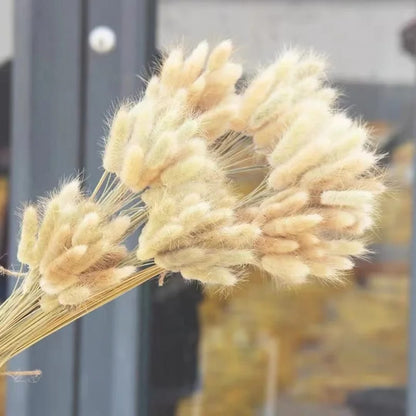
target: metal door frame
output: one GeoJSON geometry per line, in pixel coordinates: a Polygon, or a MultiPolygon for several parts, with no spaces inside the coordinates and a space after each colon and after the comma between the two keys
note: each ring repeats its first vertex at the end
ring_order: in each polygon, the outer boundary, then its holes
{"type": "MultiPolygon", "coordinates": [[[[92,186],[100,174],[100,140],[104,133],[103,122],[115,103],[123,97],[137,94],[142,85],[136,74],[143,73],[155,46],[155,19],[156,1],[150,0],[35,0],[15,0],[15,50],[12,97],[12,141],[10,222],[10,259],[16,259],[16,237],[19,232],[18,219],[15,214],[23,201],[32,200],[57,186],[63,178],[76,174],[85,167],[86,186],[92,186]],[[98,54],[89,48],[88,35],[93,28],[103,25],[110,27],[116,35],[116,48],[107,54],[98,54]]],[[[146,358],[147,334],[147,288],[139,288],[58,332],[16,357],[9,365],[13,370],[41,368],[44,374],[36,384],[9,382],[7,398],[7,415],[16,416],[105,416],[146,414],[147,362],[146,358]]]]}

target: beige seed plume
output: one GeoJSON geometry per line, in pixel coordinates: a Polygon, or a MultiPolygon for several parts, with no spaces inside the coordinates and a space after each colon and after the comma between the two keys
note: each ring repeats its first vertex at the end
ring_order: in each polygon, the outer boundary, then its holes
{"type": "Polygon", "coordinates": [[[107,171],[115,173],[121,168],[120,163],[124,150],[125,142],[129,134],[130,125],[129,112],[127,107],[123,106],[118,111],[113,119],[109,137],[103,159],[103,166],[107,171]]]}
{"type": "Polygon", "coordinates": [[[38,228],[38,223],[37,212],[36,208],[32,206],[28,206],[24,211],[22,223],[21,228],[21,237],[19,243],[17,255],[19,261],[29,265],[33,264],[36,260],[35,244],[36,244],[38,228]]]}
{"type": "MultiPolygon", "coordinates": [[[[241,224],[233,214],[233,205],[224,208],[224,201],[216,198],[216,192],[225,194],[230,193],[224,176],[219,174],[221,170],[212,159],[203,170],[191,168],[184,160],[186,168],[182,173],[170,174],[166,170],[166,177],[163,181],[165,188],[157,188],[147,193],[158,193],[158,198],[144,196],[148,206],[149,214],[148,222],[140,235],[137,256],[142,260],[153,258],[157,264],[168,270],[180,271],[186,279],[194,273],[192,279],[197,279],[209,284],[218,283],[228,285],[236,283],[239,266],[256,262],[253,249],[253,244],[258,235],[258,227],[254,224],[241,224]],[[175,178],[174,182],[167,179],[175,178]]],[[[232,204],[236,200],[230,196],[228,200],[232,204]]],[[[203,163],[203,159],[198,163],[203,163]]]]}
{"type": "Polygon", "coordinates": [[[109,221],[98,205],[81,194],[79,181],[75,180],[63,186],[58,193],[45,203],[44,214],[38,229],[37,209],[33,206],[26,207],[23,218],[21,237],[19,248],[19,259],[29,266],[28,282],[24,284],[24,291],[28,292],[38,284],[45,294],[40,305],[45,305],[46,310],[50,310],[53,305],[76,305],[77,293],[81,304],[92,293],[96,290],[106,286],[104,282],[111,282],[107,279],[85,279],[85,275],[97,265],[98,269],[95,273],[107,274],[108,258],[117,253],[117,264],[112,264],[108,266],[112,270],[119,273],[116,267],[127,255],[125,248],[117,242],[129,228],[130,220],[125,216],[119,216],[109,221]]]}
{"type": "Polygon", "coordinates": [[[205,284],[228,286],[236,285],[250,268],[257,268],[285,285],[303,284],[314,278],[337,283],[353,265],[352,257],[366,255],[366,231],[372,227],[377,196],[385,190],[369,131],[337,107],[337,93],[326,81],[326,62],[315,54],[287,51],[250,81],[242,91],[236,85],[243,73],[242,66],[234,61],[232,43],[228,39],[210,50],[204,41],[188,54],[180,46],[167,53],[158,73],[151,77],[139,101],[123,105],[116,111],[110,126],[103,157],[104,174],[91,194],[82,190],[80,179],[71,181],[40,203],[28,206],[23,213],[18,260],[27,265],[22,284],[0,308],[0,365],[47,334],[162,272],[161,282],[171,272],[180,272],[185,279],[198,280],[205,284]],[[251,193],[242,196],[238,186],[240,174],[256,171],[265,178],[251,193]],[[140,229],[138,246],[129,251],[123,241],[140,229]]]}
{"type": "MultiPolygon", "coordinates": [[[[253,263],[261,264],[262,254],[276,256],[264,264],[274,263],[280,257],[284,263],[281,270],[289,270],[291,265],[303,272],[296,272],[296,281],[301,281],[300,276],[318,267],[307,268],[330,251],[331,242],[343,233],[348,238],[362,234],[370,225],[371,205],[382,186],[373,177],[377,159],[368,147],[368,132],[335,107],[336,92],[326,85],[325,62],[314,54],[289,51],[254,78],[240,95],[236,94],[235,83],[241,75],[241,67],[231,62],[232,46],[231,41],[224,41],[209,53],[207,44],[203,42],[187,57],[182,49],[173,50],[162,65],[160,76],[153,77],[142,102],[133,107],[140,110],[131,113],[131,125],[138,124],[143,107],[152,110],[152,116],[145,117],[153,123],[138,134],[132,133],[127,139],[120,177],[130,189],[137,191],[149,186],[151,190],[164,189],[144,198],[149,212],[149,220],[140,238],[138,254],[141,259],[155,258],[168,269],[180,270],[188,265],[176,263],[183,250],[193,247],[212,249],[222,240],[234,248],[249,247],[233,242],[232,233],[225,233],[224,227],[252,227],[249,241],[260,258],[253,263]],[[236,166],[242,151],[230,152],[233,143],[227,134],[233,130],[250,136],[260,152],[266,154],[270,168],[268,183],[271,191],[256,199],[253,206],[247,200],[244,210],[240,209],[227,184],[226,171],[220,166],[236,166]],[[224,218],[217,215],[222,211],[210,193],[212,188],[230,202],[223,207],[233,214],[224,218]],[[225,143],[211,149],[210,145],[222,137],[225,143]],[[181,202],[189,196],[198,197],[184,206],[181,202]],[[190,120],[194,123],[192,128],[185,127],[190,120]],[[216,230],[209,229],[216,219],[216,230]],[[205,147],[201,139],[209,142],[205,147]],[[196,183],[199,189],[194,193],[196,183]]],[[[328,257],[327,279],[345,269],[345,265],[333,255],[328,257]]],[[[361,242],[354,240],[344,248],[343,256],[358,255],[363,251],[356,248],[361,242]]],[[[191,266],[198,276],[209,273],[207,264],[202,267],[191,266]]],[[[290,273],[282,273],[287,281],[290,273]]]]}
{"type": "Polygon", "coordinates": [[[348,256],[358,256],[366,253],[362,241],[352,239],[363,234],[372,224],[371,215],[376,196],[383,188],[376,170],[377,157],[369,149],[369,133],[364,127],[355,123],[345,114],[334,107],[336,96],[325,84],[325,63],[315,56],[289,52],[254,78],[242,95],[240,109],[233,126],[242,132],[250,133],[260,152],[266,153],[270,168],[267,184],[277,193],[266,197],[263,203],[244,208],[253,222],[262,225],[262,234],[257,241],[258,250],[264,254],[261,264],[266,271],[276,277],[288,281],[293,271],[293,282],[300,282],[309,274],[322,278],[338,280],[341,271],[351,269],[352,263],[348,256]],[[283,208],[284,204],[293,206],[292,210],[283,208]],[[279,268],[278,258],[283,262],[279,268]],[[283,253],[286,257],[278,257],[283,253]]]}
{"type": "Polygon", "coordinates": [[[228,131],[236,109],[235,84],[242,74],[242,66],[230,61],[233,46],[229,40],[219,44],[208,56],[208,45],[204,41],[184,61],[182,49],[174,49],[167,57],[161,67],[160,76],[154,76],[149,83],[142,101],[130,108],[124,106],[119,109],[114,118],[107,141],[103,159],[103,167],[109,172],[117,174],[125,185],[136,192],[157,183],[166,168],[180,159],[186,150],[187,141],[197,136],[198,132],[206,139],[212,141],[228,131]]]}

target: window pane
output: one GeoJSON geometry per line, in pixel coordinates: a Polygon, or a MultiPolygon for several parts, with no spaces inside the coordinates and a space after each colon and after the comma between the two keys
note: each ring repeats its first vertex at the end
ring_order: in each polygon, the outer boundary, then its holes
{"type": "MultiPolygon", "coordinates": [[[[375,231],[367,238],[372,242],[371,251],[339,285],[313,285],[293,290],[277,288],[263,276],[252,276],[230,293],[221,294],[204,291],[190,310],[198,309],[198,321],[179,329],[185,336],[200,337],[190,350],[198,345],[199,360],[194,365],[193,387],[181,391],[172,384],[171,390],[170,411],[178,416],[205,415],[333,415],[378,414],[381,406],[386,410],[390,405],[392,415],[398,415],[404,407],[404,390],[407,372],[407,327],[411,214],[414,94],[414,61],[402,47],[402,31],[415,14],[416,4],[411,1],[349,1],[311,0],[307,1],[235,0],[216,1],[162,0],[159,7],[158,46],[164,48],[183,41],[189,48],[205,38],[213,44],[224,38],[232,38],[237,48],[236,54],[245,64],[247,78],[261,65],[269,64],[287,45],[312,49],[327,56],[330,63],[330,78],[344,94],[340,104],[351,114],[361,118],[372,125],[377,146],[388,154],[383,163],[388,182],[395,184],[381,202],[375,231]]],[[[249,189],[259,178],[247,176],[243,185],[249,189]]],[[[152,386],[157,390],[158,382],[155,378],[152,386]]],[[[166,337],[166,349],[171,341],[166,337]]]]}

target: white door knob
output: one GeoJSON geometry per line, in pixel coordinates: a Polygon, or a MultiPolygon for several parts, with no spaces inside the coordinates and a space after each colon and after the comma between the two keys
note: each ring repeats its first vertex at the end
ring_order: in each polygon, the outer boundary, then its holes
{"type": "Polygon", "coordinates": [[[104,54],[108,53],[114,49],[116,45],[116,35],[114,31],[110,28],[106,26],[98,26],[91,31],[89,35],[89,44],[92,50],[99,54],[104,54]]]}

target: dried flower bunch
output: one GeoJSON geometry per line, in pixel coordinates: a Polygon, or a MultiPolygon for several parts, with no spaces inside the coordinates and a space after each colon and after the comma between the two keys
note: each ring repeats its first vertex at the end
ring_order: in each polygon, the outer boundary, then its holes
{"type": "Polygon", "coordinates": [[[18,260],[28,268],[17,273],[22,281],[0,309],[0,364],[54,331],[149,279],[172,272],[180,272],[184,278],[231,287],[240,280],[249,267],[261,269],[278,281],[290,285],[306,282],[311,278],[339,281],[343,271],[353,268],[351,257],[366,254],[362,234],[371,226],[376,195],[383,191],[374,151],[366,127],[350,118],[336,106],[337,92],[325,83],[325,61],[314,55],[289,51],[256,75],[240,93],[236,86],[243,73],[242,66],[232,61],[232,43],[226,40],[210,51],[206,42],[202,42],[186,57],[180,47],[167,54],[157,76],[151,78],[140,101],[121,105],[112,120],[103,158],[104,174],[91,195],[82,191],[80,180],[74,180],[37,205],[30,205],[24,210],[18,260]],[[236,186],[242,173],[259,170],[265,179],[249,194],[241,196],[236,186]],[[123,241],[141,228],[137,247],[129,250],[123,241]]]}
{"type": "Polygon", "coordinates": [[[21,240],[18,249],[18,260],[29,266],[29,273],[23,282],[22,291],[28,293],[34,284],[38,284],[44,294],[40,300],[40,306],[45,311],[54,310],[58,305],[69,306],[78,305],[86,300],[93,292],[117,283],[134,272],[136,267],[129,265],[121,266],[128,254],[126,247],[120,243],[130,226],[130,217],[121,215],[111,221],[98,204],[85,198],[80,191],[80,181],[74,180],[63,187],[58,194],[46,202],[42,224],[38,227],[37,209],[31,205],[25,209],[22,224],[21,240]]]}

